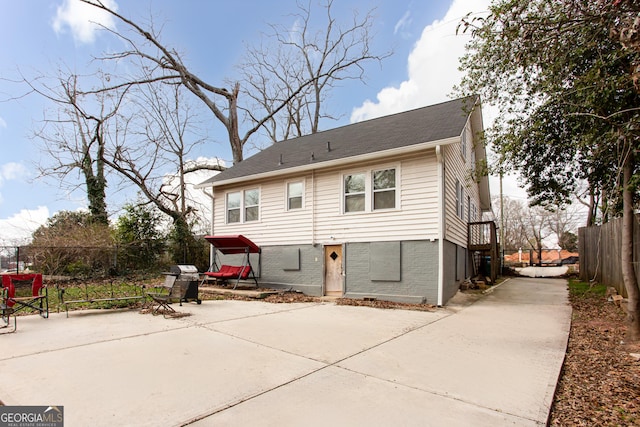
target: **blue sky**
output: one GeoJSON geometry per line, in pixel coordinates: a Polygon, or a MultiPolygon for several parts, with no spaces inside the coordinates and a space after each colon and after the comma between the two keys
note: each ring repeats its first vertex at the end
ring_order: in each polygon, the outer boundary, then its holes
{"type": "MultiPolygon", "coordinates": [[[[28,78],[54,73],[60,66],[81,74],[85,72],[92,58],[121,47],[115,39],[104,31],[98,31],[88,21],[102,19],[77,6],[77,0],[50,0],[28,1],[0,0],[0,175],[0,243],[10,244],[22,240],[58,210],[74,210],[87,206],[83,191],[71,191],[57,181],[36,179],[35,163],[42,160],[36,142],[31,137],[49,104],[36,95],[15,99],[26,92],[26,87],[15,82],[21,74],[28,78]]],[[[349,18],[354,10],[364,13],[375,6],[375,48],[379,53],[393,49],[394,54],[380,65],[370,63],[366,71],[366,84],[352,82],[334,91],[327,104],[330,110],[341,117],[337,122],[324,123],[324,127],[334,127],[356,121],[445,101],[460,77],[456,61],[463,52],[466,36],[455,36],[456,25],[466,13],[486,11],[489,0],[336,0],[332,10],[338,19],[349,18]]],[[[203,79],[215,85],[223,85],[225,80],[233,80],[237,74],[235,67],[242,59],[246,44],[257,44],[270,23],[293,26],[292,13],[297,12],[295,0],[269,2],[261,0],[212,1],[204,0],[108,0],[116,4],[119,12],[139,23],[146,23],[152,18],[157,26],[162,25],[162,42],[180,51],[186,64],[203,79]]],[[[201,149],[197,156],[231,159],[231,154],[218,125],[211,119],[210,142],[201,149]]],[[[119,204],[136,199],[134,191],[110,189],[110,211],[117,211],[119,204]]],[[[522,196],[514,185],[508,184],[504,193],[522,196]]]]}

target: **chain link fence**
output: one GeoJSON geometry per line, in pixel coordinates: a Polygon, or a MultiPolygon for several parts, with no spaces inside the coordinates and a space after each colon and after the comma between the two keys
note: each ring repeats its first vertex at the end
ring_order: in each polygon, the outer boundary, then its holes
{"type": "Polygon", "coordinates": [[[0,272],[20,273],[29,271],[51,276],[61,276],[74,279],[101,278],[126,275],[142,275],[157,274],[168,270],[170,265],[179,264],[195,265],[199,271],[206,271],[209,266],[210,245],[203,239],[196,239],[194,244],[187,246],[170,245],[165,241],[149,241],[142,244],[102,246],[36,246],[32,245],[14,246],[0,246],[0,272]]]}

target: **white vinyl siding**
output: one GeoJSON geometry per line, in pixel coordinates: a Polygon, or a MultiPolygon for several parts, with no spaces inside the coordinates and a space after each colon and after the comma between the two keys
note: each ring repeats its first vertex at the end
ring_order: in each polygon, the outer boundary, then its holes
{"type": "MultiPolygon", "coordinates": [[[[438,206],[436,151],[432,149],[410,155],[389,159],[387,163],[365,163],[346,168],[318,171],[300,176],[293,176],[260,181],[260,220],[254,223],[234,224],[225,223],[224,211],[216,204],[214,223],[216,234],[243,234],[261,245],[321,244],[335,242],[356,242],[437,239],[438,234],[438,206]],[[371,172],[388,170],[395,169],[396,201],[395,209],[371,210],[349,214],[344,213],[343,189],[345,176],[368,171],[370,184],[371,172]],[[285,195],[287,182],[304,181],[304,203],[302,209],[288,210],[285,195]]],[[[235,186],[231,188],[216,188],[216,193],[242,191],[243,187],[235,186]]],[[[255,188],[255,184],[248,182],[245,188],[255,188]]]]}
{"type": "Polygon", "coordinates": [[[467,129],[468,131],[468,126],[466,126],[462,132],[461,135],[461,155],[466,162],[467,158],[467,154],[469,150],[468,143],[469,137],[468,139],[468,134],[467,129]]]}
{"type": "MultiPolygon", "coordinates": [[[[473,208],[479,205],[479,192],[477,184],[472,179],[472,160],[474,156],[468,155],[465,159],[461,154],[460,146],[450,145],[445,148],[445,183],[446,235],[446,239],[463,247],[467,247],[468,222],[477,221],[477,208],[473,208]]],[[[472,135],[468,125],[465,131],[466,135],[467,153],[471,152],[473,148],[472,135]]]]}

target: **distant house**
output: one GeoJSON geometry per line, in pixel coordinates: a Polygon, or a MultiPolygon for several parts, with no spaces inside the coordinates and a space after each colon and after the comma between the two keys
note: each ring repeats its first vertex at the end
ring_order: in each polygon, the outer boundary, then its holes
{"type": "Polygon", "coordinates": [[[545,265],[558,265],[575,264],[579,262],[579,253],[561,249],[542,249],[542,260],[540,263],[538,251],[533,249],[526,249],[521,251],[504,256],[504,262],[506,265],[513,264],[519,264],[536,265],[540,264],[545,265]]]}
{"type": "Polygon", "coordinates": [[[468,223],[481,220],[482,213],[491,210],[488,177],[474,172],[485,159],[485,149],[479,138],[483,128],[481,106],[477,98],[465,98],[357,123],[277,143],[204,182],[198,187],[211,188],[214,196],[213,233],[217,235],[243,234],[262,247],[261,260],[252,260],[262,286],[298,289],[309,295],[333,295],[354,298],[373,298],[404,302],[421,302],[443,305],[455,294],[461,281],[473,274],[473,256],[468,249],[468,223]]]}

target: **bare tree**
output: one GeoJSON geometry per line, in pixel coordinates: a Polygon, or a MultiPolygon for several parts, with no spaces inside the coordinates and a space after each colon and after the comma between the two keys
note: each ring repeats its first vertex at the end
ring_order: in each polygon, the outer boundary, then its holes
{"type": "MultiPolygon", "coordinates": [[[[576,200],[587,209],[587,217],[585,225],[587,227],[595,225],[598,220],[598,209],[601,204],[601,197],[600,190],[595,188],[587,183],[585,183],[586,189],[579,187],[575,195],[576,200]]],[[[602,215],[603,222],[607,215],[602,215]]]]}
{"type": "Polygon", "coordinates": [[[24,80],[32,90],[52,101],[56,109],[47,113],[41,127],[35,131],[35,137],[42,142],[41,146],[46,158],[39,167],[42,176],[55,176],[63,183],[73,171],[80,171],[84,177],[92,217],[102,223],[109,223],[106,208],[106,172],[115,172],[111,177],[126,186],[135,186],[148,202],[172,219],[175,234],[183,247],[190,232],[190,225],[195,222],[196,203],[189,198],[185,178],[190,173],[203,170],[219,171],[225,169],[217,162],[198,162],[188,159],[195,147],[205,142],[205,138],[198,134],[194,110],[183,100],[181,84],[165,84],[134,86],[128,85],[109,91],[82,91],[78,86],[78,76],[72,75],[66,79],[58,78],[55,84],[46,84],[39,80],[32,81],[24,80]]]}
{"type": "Polygon", "coordinates": [[[70,174],[79,171],[84,179],[90,212],[94,220],[106,224],[108,220],[106,200],[106,191],[107,183],[105,167],[105,136],[108,132],[108,124],[116,114],[127,91],[126,88],[105,93],[84,94],[78,87],[78,75],[72,74],[63,78],[61,72],[54,84],[49,85],[38,79],[31,81],[24,79],[32,90],[53,102],[55,109],[47,111],[40,127],[34,131],[34,137],[41,142],[40,147],[45,156],[46,163],[41,162],[38,167],[40,176],[54,177],[60,182],[65,182],[70,174]]]}
{"type": "MultiPolygon", "coordinates": [[[[318,118],[323,87],[337,78],[345,78],[345,70],[349,68],[360,70],[358,77],[362,77],[362,63],[369,58],[368,44],[369,40],[368,35],[360,41],[346,42],[351,33],[357,34],[361,28],[369,29],[371,18],[366,18],[362,24],[356,24],[351,31],[346,30],[337,33],[338,40],[333,42],[327,38],[325,50],[333,48],[338,53],[335,57],[331,51],[325,51],[325,63],[320,66],[309,62],[312,74],[300,79],[286,92],[282,99],[278,99],[266,109],[264,117],[252,116],[252,122],[241,137],[239,126],[238,102],[241,88],[239,81],[231,84],[230,89],[210,84],[191,71],[184,63],[180,54],[160,41],[160,34],[153,29],[146,29],[124,16],[111,9],[99,0],[81,0],[106,12],[121,21],[134,36],[129,37],[124,33],[105,28],[125,42],[129,49],[119,52],[107,54],[100,59],[109,60],[135,59],[139,61],[138,67],[143,71],[142,75],[124,80],[102,90],[109,90],[134,85],[154,83],[164,81],[180,83],[204,103],[220,123],[225,126],[235,164],[243,160],[243,148],[249,138],[282,110],[302,103],[293,101],[300,95],[305,96],[309,86],[314,86],[315,102],[318,107],[318,118]],[[343,49],[351,43],[354,48],[359,43],[363,43],[364,57],[341,57],[338,49],[342,49],[342,55],[351,52],[343,49]]],[[[297,109],[302,115],[303,105],[297,109]]],[[[327,36],[335,34],[328,30],[327,36]]]]}
{"type": "Polygon", "coordinates": [[[196,115],[190,105],[183,99],[180,85],[176,84],[143,85],[130,93],[127,110],[118,114],[117,127],[111,135],[111,140],[105,158],[105,163],[128,183],[134,185],[149,203],[154,205],[172,220],[175,235],[184,252],[187,248],[191,228],[196,212],[194,201],[189,199],[186,184],[186,177],[189,173],[204,169],[219,171],[225,169],[219,164],[196,164],[188,159],[193,149],[204,142],[206,138],[198,135],[195,120],[196,115]]]}
{"type": "Polygon", "coordinates": [[[252,106],[244,109],[254,123],[263,122],[263,127],[273,142],[318,132],[321,118],[335,118],[325,110],[325,101],[333,89],[343,80],[364,80],[364,64],[371,61],[380,62],[392,53],[376,54],[371,51],[370,46],[372,38],[373,9],[361,17],[355,11],[351,21],[345,27],[337,21],[332,10],[333,0],[326,0],[321,6],[324,10],[325,20],[320,28],[315,29],[310,25],[313,12],[310,2],[306,4],[298,3],[298,12],[291,16],[296,20],[293,29],[280,25],[270,25],[271,31],[267,38],[273,41],[272,45],[248,47],[247,59],[239,67],[244,85],[243,93],[252,100],[252,106]],[[294,98],[290,95],[304,87],[294,98]],[[268,117],[266,123],[260,117],[268,117]],[[285,107],[276,112],[283,103],[285,107]]]}
{"type": "Polygon", "coordinates": [[[552,233],[556,235],[558,247],[561,247],[566,243],[562,243],[567,239],[567,233],[575,234],[577,228],[578,220],[580,213],[577,207],[573,205],[571,205],[564,207],[547,209],[548,215],[548,226],[552,233]]]}
{"type": "MultiPolygon", "coordinates": [[[[515,251],[519,249],[534,249],[538,254],[538,260],[541,261],[541,254],[544,247],[544,242],[553,235],[557,236],[558,244],[566,232],[574,232],[579,214],[577,208],[564,208],[535,206],[531,207],[525,202],[507,197],[503,197],[504,207],[499,211],[504,212],[504,220],[499,222],[504,224],[503,233],[504,237],[503,248],[508,251],[515,251]]],[[[498,198],[494,198],[494,203],[499,204],[498,198]]]]}
{"type": "MultiPolygon", "coordinates": [[[[528,214],[526,205],[518,200],[503,196],[502,201],[503,205],[498,213],[498,217],[502,211],[504,218],[498,218],[498,223],[503,224],[504,228],[501,233],[504,240],[501,244],[504,250],[509,251],[516,251],[522,248],[529,248],[530,243],[526,228],[525,229],[523,218],[528,214]]],[[[493,197],[493,204],[496,206],[500,204],[500,197],[493,197]]]]}

